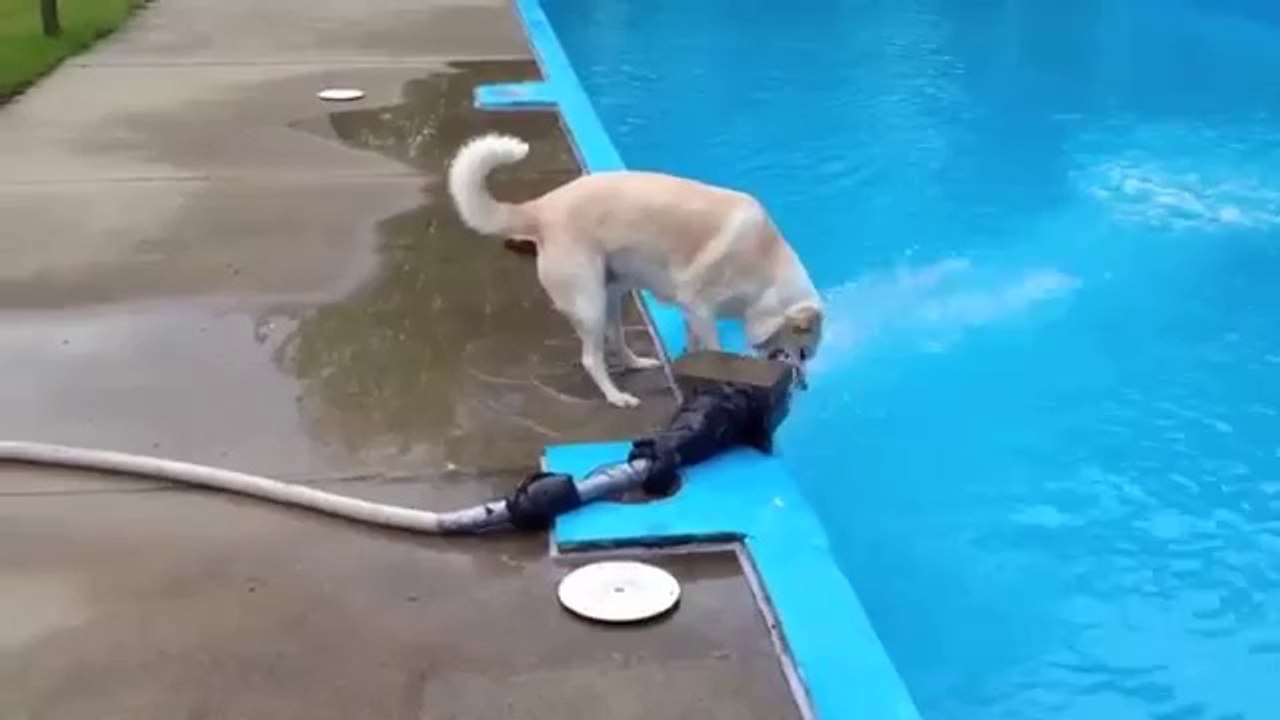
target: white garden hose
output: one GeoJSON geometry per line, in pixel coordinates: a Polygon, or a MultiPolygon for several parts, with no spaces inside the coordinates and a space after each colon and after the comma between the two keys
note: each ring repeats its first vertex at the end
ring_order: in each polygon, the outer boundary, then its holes
{"type": "MultiPolygon", "coordinates": [[[[0,442],[0,463],[12,462],[41,466],[55,466],[157,479],[261,498],[279,504],[303,508],[367,524],[422,533],[450,532],[461,518],[449,517],[455,522],[446,522],[446,517],[456,513],[439,513],[376,503],[245,473],[171,460],[119,452],[28,442],[0,442]]],[[[459,511],[481,515],[485,506],[459,511]]]]}

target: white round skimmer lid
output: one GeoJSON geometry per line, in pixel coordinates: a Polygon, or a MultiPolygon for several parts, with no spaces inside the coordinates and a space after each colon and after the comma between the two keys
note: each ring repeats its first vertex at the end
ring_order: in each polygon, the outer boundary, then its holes
{"type": "Polygon", "coordinates": [[[365,94],[362,90],[351,88],[327,88],[317,93],[318,97],[323,100],[330,101],[351,101],[363,98],[365,94]]]}
{"type": "Polygon", "coordinates": [[[629,623],[650,619],[666,613],[678,602],[681,593],[679,583],[670,573],[653,565],[632,561],[604,561],[583,566],[568,574],[560,583],[558,593],[561,604],[573,613],[592,620],[609,623],[629,623]]]}

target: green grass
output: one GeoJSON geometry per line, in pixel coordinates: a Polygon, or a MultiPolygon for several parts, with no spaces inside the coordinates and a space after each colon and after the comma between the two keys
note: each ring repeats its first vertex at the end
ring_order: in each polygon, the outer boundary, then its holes
{"type": "Polygon", "coordinates": [[[54,38],[45,38],[41,29],[40,0],[0,0],[0,103],[19,92],[66,58],[85,49],[117,28],[138,4],[137,0],[58,0],[63,34],[54,38]]]}

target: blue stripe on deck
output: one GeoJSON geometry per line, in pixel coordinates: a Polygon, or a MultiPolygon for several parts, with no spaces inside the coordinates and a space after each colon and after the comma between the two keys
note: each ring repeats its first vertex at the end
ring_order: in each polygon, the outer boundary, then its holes
{"type": "Polygon", "coordinates": [[[549,85],[540,81],[522,82],[482,85],[475,88],[474,95],[474,106],[483,110],[521,110],[554,109],[556,105],[555,96],[549,85]]]}

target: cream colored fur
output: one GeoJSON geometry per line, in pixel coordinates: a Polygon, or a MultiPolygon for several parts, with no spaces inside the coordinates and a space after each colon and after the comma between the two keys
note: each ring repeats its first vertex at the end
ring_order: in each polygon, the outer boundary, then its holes
{"type": "Polygon", "coordinates": [[[626,346],[621,326],[622,302],[629,291],[642,288],[682,309],[691,343],[706,349],[719,349],[715,323],[718,317],[742,318],[752,346],[763,349],[781,335],[798,333],[811,338],[800,354],[805,360],[816,352],[822,313],[821,301],[804,267],[759,202],[747,194],[663,174],[626,171],[584,175],[524,204],[497,201],[486,188],[486,178],[494,168],[520,161],[530,150],[523,140],[505,135],[484,135],[462,146],[448,170],[448,190],[464,223],[480,234],[529,240],[537,244],[538,277],[556,308],[570,320],[582,341],[582,364],[610,403],[624,408],[640,404],[637,398],[618,389],[608,373],[604,351],[613,343],[629,369],[657,367],[659,360],[637,356],[626,346]]]}

